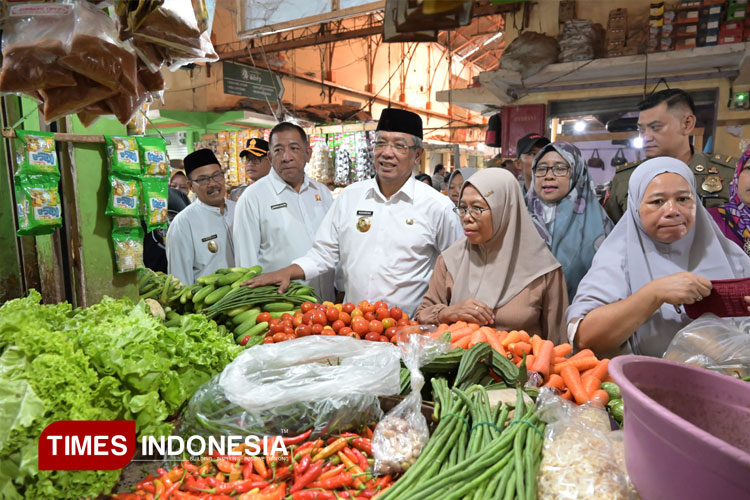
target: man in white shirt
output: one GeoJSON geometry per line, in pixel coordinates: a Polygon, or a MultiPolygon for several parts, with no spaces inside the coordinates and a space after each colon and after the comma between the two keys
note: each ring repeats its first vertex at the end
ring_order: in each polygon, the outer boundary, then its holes
{"type": "Polygon", "coordinates": [[[234,252],[231,234],[234,214],[235,202],[225,199],[226,191],[225,178],[218,160],[210,149],[200,149],[185,157],[184,166],[190,190],[196,194],[197,199],[175,217],[168,229],[166,240],[166,249],[168,265],[168,272],[178,278],[185,285],[194,284],[198,277],[212,274],[219,268],[234,267],[234,252]]]}
{"type": "Polygon", "coordinates": [[[452,211],[453,205],[449,199],[423,183],[415,181],[412,172],[423,154],[421,117],[405,110],[388,108],[383,111],[378,124],[375,150],[376,178],[350,185],[337,198],[319,227],[313,247],[306,255],[293,261],[292,265],[273,273],[266,274],[247,282],[252,287],[277,282],[284,291],[291,279],[310,278],[334,269],[340,262],[346,300],[351,302],[384,300],[392,305],[400,307],[411,316],[415,311],[427,289],[437,256],[462,235],[461,223],[452,211]]]}
{"type": "MultiPolygon", "coordinates": [[[[284,122],[275,126],[270,133],[270,147],[269,151],[272,167],[270,173],[247,188],[238,201],[233,234],[237,265],[247,267],[260,264],[265,272],[277,271],[310,250],[315,239],[315,233],[333,201],[330,191],[325,185],[306,176],[304,170],[312,152],[303,129],[295,124],[284,122]]],[[[334,300],[333,272],[326,272],[308,281],[324,300],[334,300]]]]}

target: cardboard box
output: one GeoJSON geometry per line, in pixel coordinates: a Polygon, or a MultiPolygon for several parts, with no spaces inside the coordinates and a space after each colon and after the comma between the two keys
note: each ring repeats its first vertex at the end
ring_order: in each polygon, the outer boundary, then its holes
{"type": "Polygon", "coordinates": [[[609,14],[607,27],[611,29],[618,29],[627,30],[627,9],[623,8],[611,10],[609,14]]]}
{"type": "Polygon", "coordinates": [[[677,17],[674,24],[698,23],[700,17],[699,14],[699,10],[686,10],[677,12],[677,17]]]}
{"type": "Polygon", "coordinates": [[[614,50],[622,50],[625,46],[625,41],[623,40],[621,41],[615,41],[607,42],[606,49],[608,52],[614,50]]]}
{"type": "Polygon", "coordinates": [[[608,43],[610,42],[625,41],[627,37],[627,33],[626,30],[617,28],[618,29],[608,28],[606,34],[606,39],[608,43]]]}
{"type": "Polygon", "coordinates": [[[723,3],[722,5],[706,6],[701,7],[700,12],[701,17],[712,15],[721,15],[724,7],[723,3]]]}
{"type": "Polygon", "coordinates": [[[697,37],[691,37],[689,38],[682,38],[677,40],[675,45],[675,49],[677,50],[693,48],[697,46],[697,37]]]}
{"type": "Polygon", "coordinates": [[[732,7],[727,9],[726,20],[729,21],[744,20],[746,17],[746,6],[740,5],[736,5],[738,6],[732,7]]]}
{"type": "Polygon", "coordinates": [[[698,36],[697,42],[697,46],[709,46],[718,44],[718,38],[719,38],[717,34],[712,34],[708,35],[702,35],[698,36]]]}
{"type": "Polygon", "coordinates": [[[734,36],[730,37],[724,36],[719,36],[718,40],[718,44],[728,44],[744,42],[741,36],[740,37],[734,36]]]}
{"type": "Polygon", "coordinates": [[[702,0],[702,6],[714,6],[716,5],[721,6],[725,4],[727,0],[702,0]]]}
{"type": "Polygon", "coordinates": [[[719,16],[711,16],[709,19],[702,20],[698,23],[699,29],[719,29],[721,24],[721,20],[720,20],[719,16]]]}
{"type": "Polygon", "coordinates": [[[733,36],[737,36],[741,37],[743,34],[744,30],[743,26],[739,25],[741,26],[739,28],[731,29],[725,29],[723,26],[719,31],[719,35],[724,36],[730,37],[733,36]]]}
{"type": "Polygon", "coordinates": [[[701,4],[701,0],[681,0],[677,7],[677,8],[681,10],[683,9],[700,8],[701,4]]]}
{"type": "Polygon", "coordinates": [[[688,25],[680,25],[676,26],[676,28],[673,32],[675,36],[680,37],[685,37],[696,36],[698,33],[698,24],[690,24],[688,25]]]}

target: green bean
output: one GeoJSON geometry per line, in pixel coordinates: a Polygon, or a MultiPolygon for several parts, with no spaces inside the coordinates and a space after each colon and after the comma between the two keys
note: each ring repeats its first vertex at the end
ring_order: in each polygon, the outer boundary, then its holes
{"type": "Polygon", "coordinates": [[[499,477],[499,484],[493,493],[493,500],[502,500],[504,492],[506,488],[512,472],[512,467],[504,467],[499,477]]]}
{"type": "Polygon", "coordinates": [[[516,475],[516,471],[514,467],[511,472],[510,477],[505,489],[504,494],[503,500],[514,500],[516,491],[515,492],[516,479],[515,481],[516,475]]]}

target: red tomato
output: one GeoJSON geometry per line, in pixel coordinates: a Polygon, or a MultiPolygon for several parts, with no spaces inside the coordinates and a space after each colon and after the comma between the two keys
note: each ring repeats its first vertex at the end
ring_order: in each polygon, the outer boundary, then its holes
{"type": "Polygon", "coordinates": [[[278,332],[273,335],[273,338],[274,342],[282,342],[287,340],[287,338],[286,334],[282,332],[278,332]]]}
{"type": "Polygon", "coordinates": [[[349,325],[351,322],[351,315],[345,312],[341,312],[339,315],[339,320],[343,321],[346,324],[344,325],[349,325]]]}
{"type": "Polygon", "coordinates": [[[264,340],[264,344],[269,344],[274,343],[273,338],[271,337],[266,337],[264,340]]]}
{"type": "Polygon", "coordinates": [[[371,312],[366,312],[364,313],[364,317],[368,322],[376,319],[375,313],[370,311],[371,312]]]}
{"type": "Polygon", "coordinates": [[[374,306],[376,310],[381,308],[388,309],[388,305],[383,301],[377,301],[374,305],[374,306]]]}
{"type": "Polygon", "coordinates": [[[283,320],[282,318],[282,320],[279,324],[284,327],[291,327],[293,326],[292,321],[288,320],[283,320]]]}
{"type": "Polygon", "coordinates": [[[294,335],[294,329],[290,326],[285,326],[283,329],[283,334],[284,332],[287,336],[291,335],[294,335]]]}
{"type": "Polygon", "coordinates": [[[314,324],[318,324],[322,326],[328,324],[328,320],[326,314],[323,310],[318,310],[313,313],[313,316],[312,320],[314,324]]]}
{"type": "Polygon", "coordinates": [[[269,331],[272,335],[284,331],[284,327],[280,324],[273,324],[269,326],[269,331]]]}
{"type": "Polygon", "coordinates": [[[322,331],[321,335],[330,336],[336,335],[335,331],[330,328],[324,328],[322,331]]]}
{"type": "Polygon", "coordinates": [[[297,337],[302,337],[310,335],[312,332],[312,327],[306,324],[301,324],[295,329],[295,333],[297,337]]]}
{"type": "Polygon", "coordinates": [[[263,312],[257,316],[257,321],[258,323],[265,322],[269,322],[272,318],[270,314],[271,313],[263,312]]]}
{"type": "Polygon", "coordinates": [[[302,318],[302,323],[304,324],[308,324],[308,325],[312,324],[313,319],[315,312],[311,310],[305,313],[304,314],[302,318]]]}
{"type": "Polygon", "coordinates": [[[340,320],[335,320],[331,326],[336,333],[340,333],[339,332],[345,325],[343,321],[339,319],[340,320]]]}
{"type": "Polygon", "coordinates": [[[287,334],[287,340],[292,340],[297,338],[297,335],[293,333],[289,333],[291,334],[287,334]]]}
{"type": "Polygon", "coordinates": [[[323,329],[323,325],[321,324],[313,324],[311,328],[311,333],[314,335],[319,335],[322,333],[323,329]]]}
{"type": "Polygon", "coordinates": [[[380,335],[376,332],[367,332],[364,338],[366,339],[364,340],[375,341],[379,341],[379,339],[380,335]]]}
{"type": "Polygon", "coordinates": [[[349,302],[342,304],[343,313],[344,312],[348,313],[346,314],[351,314],[351,313],[355,308],[356,307],[353,303],[349,302]]]}
{"type": "Polygon", "coordinates": [[[339,319],[339,310],[334,307],[328,307],[326,311],[326,315],[328,322],[332,324],[334,322],[339,319]]]}
{"type": "Polygon", "coordinates": [[[303,322],[303,313],[299,312],[295,314],[293,320],[293,326],[296,327],[300,326],[303,322]]]}
{"type": "Polygon", "coordinates": [[[369,331],[374,332],[378,332],[376,333],[380,334],[383,332],[383,323],[377,320],[374,320],[369,322],[369,331]]]}
{"type": "Polygon", "coordinates": [[[387,329],[396,326],[396,320],[390,317],[388,317],[384,319],[383,318],[382,322],[384,329],[387,329]]]}
{"type": "Polygon", "coordinates": [[[365,307],[364,308],[360,306],[360,308],[363,312],[364,313],[370,312],[374,313],[375,309],[375,306],[366,301],[364,301],[365,303],[365,307]]]}
{"type": "Polygon", "coordinates": [[[401,319],[403,315],[403,311],[399,308],[398,307],[394,307],[390,309],[390,316],[395,319],[397,320],[401,319]]]}
{"type": "Polygon", "coordinates": [[[247,345],[247,344],[251,338],[251,336],[249,335],[247,335],[243,337],[239,343],[239,345],[243,346],[247,345]]]}
{"type": "Polygon", "coordinates": [[[377,319],[381,321],[385,319],[390,317],[389,310],[386,308],[382,307],[375,310],[376,319],[377,319]]]}
{"type": "Polygon", "coordinates": [[[275,325],[280,324],[281,321],[280,318],[274,318],[272,317],[269,321],[269,325],[275,325]]]}
{"type": "Polygon", "coordinates": [[[356,339],[361,339],[360,335],[356,333],[352,332],[351,333],[347,335],[349,336],[356,339]]]}
{"type": "Polygon", "coordinates": [[[388,339],[392,339],[395,334],[397,329],[394,327],[390,327],[386,329],[385,328],[384,334],[388,339]]]}
{"type": "Polygon", "coordinates": [[[370,306],[369,302],[365,300],[362,300],[356,307],[364,312],[367,307],[370,306]]]}
{"type": "Polygon", "coordinates": [[[405,326],[409,325],[409,323],[408,319],[406,319],[402,317],[402,318],[397,321],[397,326],[405,326]]]}
{"type": "Polygon", "coordinates": [[[378,340],[381,342],[390,342],[390,341],[387,336],[381,335],[378,340]]]}
{"type": "Polygon", "coordinates": [[[361,335],[366,334],[369,330],[369,324],[366,320],[359,318],[352,321],[352,327],[353,331],[361,335]]]}
{"type": "Polygon", "coordinates": [[[303,313],[305,313],[313,309],[314,308],[314,304],[313,303],[308,301],[309,302],[303,302],[300,307],[303,313]]]}
{"type": "Polygon", "coordinates": [[[292,315],[288,313],[284,313],[281,317],[282,323],[283,321],[287,321],[291,322],[293,321],[293,317],[292,315]]]}
{"type": "Polygon", "coordinates": [[[342,327],[338,332],[339,335],[344,336],[350,336],[354,333],[353,332],[352,328],[345,326],[346,327],[342,327]]]}

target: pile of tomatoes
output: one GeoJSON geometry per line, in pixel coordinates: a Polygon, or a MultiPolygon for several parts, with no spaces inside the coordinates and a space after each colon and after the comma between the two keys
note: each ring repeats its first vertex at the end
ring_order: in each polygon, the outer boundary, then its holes
{"type": "Polygon", "coordinates": [[[385,302],[379,301],[372,304],[364,300],[357,305],[350,302],[339,304],[328,302],[317,304],[306,302],[302,304],[300,309],[293,314],[285,314],[280,318],[272,318],[268,313],[263,313],[258,317],[257,322],[268,321],[269,327],[264,343],[275,343],[311,335],[338,335],[373,341],[396,343],[396,331],[399,327],[419,324],[411,319],[398,307],[389,308],[385,302]]]}

